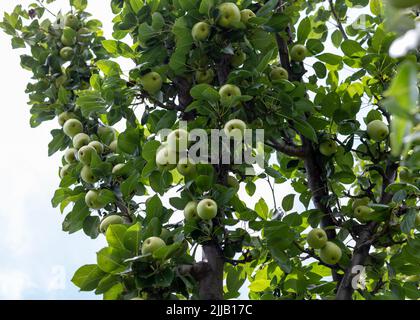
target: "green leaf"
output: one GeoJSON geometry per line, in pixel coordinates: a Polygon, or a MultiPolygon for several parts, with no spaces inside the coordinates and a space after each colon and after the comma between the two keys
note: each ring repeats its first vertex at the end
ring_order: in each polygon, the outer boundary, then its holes
{"type": "Polygon", "coordinates": [[[261,199],[255,204],[255,209],[254,209],[257,213],[263,220],[267,220],[268,216],[268,207],[264,199],[263,198],[259,198],[261,199]]]}
{"type": "Polygon", "coordinates": [[[282,207],[286,212],[292,210],[294,205],[294,202],[295,194],[290,194],[286,196],[285,196],[282,201],[282,207]]]}
{"type": "Polygon", "coordinates": [[[300,23],[298,27],[297,34],[297,39],[299,43],[304,44],[309,35],[311,31],[311,19],[310,21],[309,17],[305,17],[300,23]]]}
{"type": "Polygon", "coordinates": [[[272,60],[274,52],[274,49],[272,49],[261,58],[260,61],[257,66],[256,69],[257,72],[263,72],[267,67],[270,61],[272,60]]]}
{"type": "Polygon", "coordinates": [[[133,252],[136,257],[140,252],[141,235],[142,227],[140,223],[137,223],[132,226],[131,226],[126,230],[123,241],[124,245],[124,247],[133,252]]]}
{"type": "Polygon", "coordinates": [[[83,11],[87,8],[87,4],[88,4],[87,0],[70,0],[70,4],[77,10],[79,11],[83,11]]]}
{"type": "Polygon", "coordinates": [[[316,57],[317,58],[321,61],[331,65],[338,65],[342,62],[342,58],[340,56],[330,53],[323,53],[325,54],[321,54],[316,57]]]}
{"type": "Polygon", "coordinates": [[[253,196],[256,190],[256,185],[251,181],[250,181],[245,185],[245,189],[247,193],[249,196],[253,196]]]}
{"type": "Polygon", "coordinates": [[[97,263],[99,268],[105,272],[115,274],[121,272],[125,270],[127,266],[124,262],[129,256],[127,252],[114,248],[108,247],[100,250],[97,254],[97,263]]]}
{"type": "Polygon", "coordinates": [[[252,281],[248,288],[252,291],[255,292],[260,292],[264,291],[270,287],[270,280],[264,279],[259,279],[252,281]]]}
{"type": "Polygon", "coordinates": [[[336,30],[332,33],[331,38],[331,40],[333,44],[336,48],[339,48],[343,39],[342,33],[338,30],[336,30]]]}
{"type": "Polygon", "coordinates": [[[300,119],[294,119],[295,123],[295,126],[298,131],[307,138],[316,143],[318,143],[318,140],[317,135],[314,129],[309,123],[304,120],[300,119]]]}
{"type": "Polygon", "coordinates": [[[63,131],[58,129],[55,129],[50,132],[53,137],[52,141],[48,144],[48,156],[52,156],[55,153],[60,150],[64,150],[67,146],[70,141],[70,139],[65,135],[63,131]]]}
{"type": "Polygon", "coordinates": [[[121,249],[125,249],[124,242],[124,237],[126,233],[127,229],[127,226],[120,224],[113,224],[115,225],[111,225],[107,228],[106,235],[106,239],[108,243],[109,246],[114,248],[121,249]]]}
{"type": "Polygon", "coordinates": [[[106,101],[101,96],[100,92],[94,91],[82,91],[78,93],[78,97],[76,101],[76,105],[80,107],[82,112],[82,115],[87,118],[94,113],[101,113],[99,114],[105,113],[107,105],[106,101]]]}
{"type": "Polygon", "coordinates": [[[123,132],[118,136],[118,146],[119,150],[128,154],[135,154],[135,153],[138,149],[140,145],[140,140],[141,136],[140,131],[138,128],[134,128],[130,127],[123,132]]]}
{"type": "Polygon", "coordinates": [[[359,42],[352,40],[345,40],[341,45],[341,49],[345,55],[351,58],[360,58],[364,56],[365,56],[366,52],[359,43],[359,42]]]}
{"type": "Polygon", "coordinates": [[[100,281],[106,274],[100,269],[99,269],[97,265],[84,265],[77,270],[71,280],[76,286],[80,288],[81,291],[91,291],[95,289],[100,281]]]}
{"type": "Polygon", "coordinates": [[[114,76],[118,76],[123,73],[122,72],[120,67],[119,64],[113,61],[109,60],[100,60],[96,62],[97,67],[107,76],[110,77],[114,76]]]}

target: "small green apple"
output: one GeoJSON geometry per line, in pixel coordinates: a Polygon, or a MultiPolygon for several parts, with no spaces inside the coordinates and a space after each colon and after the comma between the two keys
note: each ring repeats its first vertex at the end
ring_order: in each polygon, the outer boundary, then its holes
{"type": "Polygon", "coordinates": [[[90,140],[90,138],[87,134],[83,133],[77,133],[73,138],[73,144],[74,148],[79,149],[89,144],[90,140]]]}
{"type": "Polygon", "coordinates": [[[417,213],[415,221],[415,224],[416,226],[420,226],[420,213],[417,213]]]}
{"type": "Polygon", "coordinates": [[[307,241],[308,245],[314,249],[319,249],[323,248],[326,244],[328,240],[327,234],[326,233],[323,229],[319,228],[315,228],[308,233],[307,237],[307,241]]]}
{"type": "Polygon", "coordinates": [[[79,120],[75,119],[69,119],[64,123],[63,128],[64,133],[71,138],[80,133],[83,132],[83,126],[81,122],[79,120]]]}
{"type": "Polygon", "coordinates": [[[117,215],[108,215],[101,221],[99,229],[100,229],[100,232],[105,234],[107,230],[110,225],[120,224],[124,224],[124,220],[121,216],[117,215]]]}
{"type": "Polygon", "coordinates": [[[79,26],[79,20],[76,16],[72,14],[68,14],[65,18],[65,23],[63,24],[67,27],[69,27],[75,30],[77,30],[79,26]]]}
{"type": "Polygon", "coordinates": [[[96,151],[98,155],[101,155],[104,151],[104,147],[102,143],[98,141],[91,141],[88,145],[94,148],[95,148],[96,151]]]}
{"type": "Polygon", "coordinates": [[[157,237],[149,237],[143,242],[142,249],[142,255],[153,254],[157,250],[165,246],[166,245],[164,241],[161,238],[157,237]]]}
{"type": "Polygon", "coordinates": [[[98,181],[98,180],[93,173],[90,167],[85,165],[82,169],[80,175],[82,180],[87,183],[92,184],[98,181]]]}
{"type": "Polygon", "coordinates": [[[307,54],[307,50],[305,46],[298,44],[292,47],[290,55],[291,55],[291,59],[294,61],[300,62],[304,60],[305,59],[307,54]]]}
{"type": "Polygon", "coordinates": [[[77,33],[77,40],[82,43],[89,43],[91,39],[92,32],[90,29],[86,28],[81,28],[77,33]]]}
{"type": "Polygon", "coordinates": [[[357,207],[362,206],[367,206],[369,204],[370,200],[370,198],[366,197],[362,197],[364,198],[358,198],[354,199],[352,204],[352,208],[354,211],[357,207]]]}
{"type": "Polygon", "coordinates": [[[375,120],[379,120],[382,121],[382,113],[380,111],[376,110],[370,110],[365,119],[366,124],[368,124],[373,121],[375,120]]]}
{"type": "Polygon", "coordinates": [[[112,174],[116,176],[121,176],[125,174],[125,170],[124,170],[126,166],[127,165],[123,163],[119,163],[114,166],[112,170],[112,174]]]}
{"type": "Polygon", "coordinates": [[[395,8],[402,9],[409,8],[418,5],[420,5],[420,0],[388,0],[388,3],[395,8]]]}
{"type": "Polygon", "coordinates": [[[118,148],[118,142],[119,141],[115,140],[113,141],[108,145],[110,146],[108,146],[112,153],[116,153],[118,148]]]}
{"type": "Polygon", "coordinates": [[[190,220],[195,220],[198,218],[197,207],[198,203],[195,201],[192,201],[188,202],[184,209],[184,214],[185,220],[189,221],[190,220]]]}
{"type": "Polygon", "coordinates": [[[327,157],[331,156],[337,152],[337,145],[335,141],[333,140],[328,140],[321,143],[319,149],[320,153],[327,157]]]}
{"type": "Polygon", "coordinates": [[[211,84],[213,82],[215,74],[213,70],[214,69],[208,69],[204,70],[197,70],[195,74],[195,78],[197,83],[199,84],[203,84],[203,83],[207,84],[211,84]]]}
{"type": "Polygon", "coordinates": [[[73,48],[69,47],[63,47],[60,51],[60,56],[63,60],[68,61],[72,60],[74,56],[74,52],[73,48]]]}
{"type": "Polygon", "coordinates": [[[62,36],[61,37],[61,41],[64,46],[72,46],[76,44],[77,40],[77,34],[75,30],[69,27],[64,27],[62,36]]]}
{"type": "Polygon", "coordinates": [[[157,153],[156,154],[156,162],[158,169],[162,171],[164,170],[168,171],[172,170],[176,168],[177,164],[176,154],[175,153],[170,151],[167,146],[164,147],[159,149],[157,153]]]}
{"type": "Polygon", "coordinates": [[[332,242],[328,241],[325,245],[320,251],[320,257],[323,262],[330,265],[334,265],[338,263],[340,261],[342,254],[342,252],[339,246],[332,242]]]}
{"type": "Polygon", "coordinates": [[[377,142],[383,141],[388,136],[389,132],[388,126],[383,122],[380,120],[375,120],[371,122],[370,122],[367,127],[367,132],[370,138],[377,142]]]}
{"type": "Polygon", "coordinates": [[[192,29],[192,36],[195,41],[203,41],[207,39],[210,34],[211,28],[209,24],[205,22],[199,22],[195,24],[192,29]]]}
{"type": "Polygon", "coordinates": [[[283,80],[287,80],[289,76],[288,71],[282,67],[276,66],[274,67],[273,67],[270,73],[270,77],[272,81],[283,80]]]}
{"type": "Polygon", "coordinates": [[[241,139],[243,138],[246,127],[246,126],[245,122],[239,119],[232,119],[225,124],[224,128],[224,132],[228,138],[241,139]]]}
{"type": "Polygon", "coordinates": [[[354,217],[361,222],[364,222],[369,221],[369,216],[374,210],[369,207],[365,205],[363,205],[356,207],[356,209],[354,211],[354,217]]]}
{"type": "Polygon", "coordinates": [[[100,201],[100,191],[94,190],[89,190],[85,196],[85,202],[88,207],[92,209],[97,210],[104,208],[104,204],[100,201]]]}
{"type": "Polygon", "coordinates": [[[232,188],[237,191],[239,190],[240,186],[239,181],[234,177],[230,175],[227,178],[227,183],[228,187],[232,188]]]}
{"type": "Polygon", "coordinates": [[[242,10],[241,11],[241,21],[245,24],[247,24],[249,20],[250,19],[257,16],[255,14],[252,10],[248,9],[244,9],[242,10]]]}
{"type": "Polygon", "coordinates": [[[93,154],[96,153],[96,149],[94,147],[86,145],[86,146],[81,147],[78,152],[78,157],[79,161],[85,165],[90,165],[92,157],[93,154]]]}
{"type": "Polygon", "coordinates": [[[190,159],[181,159],[178,164],[177,167],[178,172],[182,175],[186,177],[191,177],[195,175],[196,171],[196,164],[191,161],[190,159]]]}
{"type": "Polygon", "coordinates": [[[217,213],[218,207],[215,201],[211,199],[203,199],[198,203],[197,208],[197,213],[200,218],[204,220],[210,220],[216,217],[217,213]]]}
{"type": "Polygon", "coordinates": [[[241,96],[241,92],[240,88],[235,85],[229,84],[227,84],[222,86],[219,90],[220,100],[221,104],[226,107],[232,107],[236,106],[239,102],[234,102],[234,98],[239,97],[241,96]]]}
{"type": "Polygon", "coordinates": [[[218,7],[219,11],[219,15],[217,21],[217,23],[221,26],[225,28],[230,28],[234,27],[235,24],[241,21],[241,13],[239,9],[236,4],[229,2],[225,2],[227,3],[223,3],[218,7]]]}
{"type": "Polygon", "coordinates": [[[188,131],[187,131],[183,129],[176,129],[171,132],[167,137],[167,147],[170,152],[184,152],[188,147],[189,136],[188,131]]]}
{"type": "Polygon", "coordinates": [[[108,145],[113,141],[116,139],[116,134],[115,130],[111,127],[106,126],[102,126],[98,128],[97,132],[98,136],[102,143],[108,145]]]}
{"type": "Polygon", "coordinates": [[[76,162],[77,160],[76,156],[77,154],[77,149],[73,148],[70,148],[65,151],[64,158],[66,162],[66,163],[71,164],[76,162]]]}
{"type": "Polygon", "coordinates": [[[74,114],[70,112],[66,111],[61,113],[60,114],[58,117],[58,122],[61,127],[63,127],[66,121],[74,118],[74,114]]]}
{"type": "Polygon", "coordinates": [[[241,49],[236,49],[238,50],[235,50],[233,57],[232,57],[230,62],[233,67],[238,67],[244,64],[245,61],[247,56],[241,49]]]}
{"type": "Polygon", "coordinates": [[[155,94],[162,88],[162,84],[163,82],[161,77],[159,73],[155,72],[150,72],[142,76],[140,81],[142,86],[144,90],[150,94],[155,94]]]}
{"type": "Polygon", "coordinates": [[[68,175],[70,173],[71,165],[69,164],[67,164],[63,166],[60,171],[59,175],[62,180],[66,175],[68,175]]]}

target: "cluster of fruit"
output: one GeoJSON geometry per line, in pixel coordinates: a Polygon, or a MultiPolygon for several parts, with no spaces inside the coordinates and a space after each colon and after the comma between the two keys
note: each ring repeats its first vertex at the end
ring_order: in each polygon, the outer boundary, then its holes
{"type": "Polygon", "coordinates": [[[314,249],[319,249],[319,258],[325,263],[331,265],[335,265],[340,261],[342,254],[341,248],[334,243],[335,242],[328,241],[328,237],[326,233],[323,229],[319,228],[315,228],[308,233],[307,238],[307,242],[310,247],[314,249]]]}
{"type": "Polygon", "coordinates": [[[81,23],[77,17],[72,14],[68,14],[65,19],[61,37],[61,42],[63,46],[60,51],[60,56],[63,60],[68,61],[72,60],[75,54],[75,50],[74,47],[77,42],[82,43],[87,43],[90,41],[91,31],[85,27],[81,27],[81,23]]]}
{"type": "MultiPolygon", "coordinates": [[[[59,122],[63,127],[63,132],[72,139],[72,147],[66,150],[64,156],[65,165],[60,169],[60,177],[65,178],[77,164],[81,163],[83,166],[80,172],[80,179],[86,183],[91,184],[97,183],[98,179],[94,174],[91,168],[91,161],[94,156],[102,157],[106,154],[117,152],[117,146],[116,133],[114,129],[106,126],[100,126],[97,130],[96,134],[90,136],[84,132],[84,127],[81,121],[77,119],[73,113],[69,112],[64,112],[58,116],[59,122]]],[[[90,190],[86,195],[86,204],[91,208],[97,210],[103,208],[106,204],[101,199],[101,190],[90,190]]],[[[114,166],[112,170],[112,175],[119,175],[125,166],[122,162],[114,166]]]]}

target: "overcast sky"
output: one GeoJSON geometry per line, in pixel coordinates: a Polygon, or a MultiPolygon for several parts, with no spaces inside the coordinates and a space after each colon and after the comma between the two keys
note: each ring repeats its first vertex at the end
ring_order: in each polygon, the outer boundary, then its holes
{"type": "MultiPolygon", "coordinates": [[[[96,259],[95,253],[105,245],[103,236],[93,241],[81,233],[69,235],[61,231],[61,223],[63,219],[58,209],[52,208],[50,200],[59,183],[58,170],[61,154],[49,158],[47,154],[47,146],[50,139],[50,131],[58,126],[55,120],[48,122],[35,129],[29,127],[29,108],[24,90],[29,80],[30,74],[19,66],[19,56],[26,50],[12,50],[9,37],[0,31],[0,85],[1,99],[3,146],[0,159],[0,222],[0,299],[91,299],[100,298],[91,293],[80,293],[70,280],[77,268],[85,264],[94,263],[96,259]]],[[[88,11],[104,23],[105,35],[109,37],[112,29],[112,14],[109,8],[109,1],[97,0],[90,0],[88,11]]],[[[266,182],[260,182],[257,187],[259,194],[250,199],[240,192],[251,206],[263,195],[268,205],[273,208],[271,192],[266,182]]],[[[13,0],[1,0],[0,17],[13,9],[17,2],[13,0]]],[[[277,203],[292,190],[287,184],[276,186],[277,203]]],[[[57,12],[59,7],[65,12],[68,7],[68,0],[57,0],[55,4],[48,6],[52,11],[57,12]]],[[[18,2],[26,6],[34,1],[22,0],[18,2]]]]}

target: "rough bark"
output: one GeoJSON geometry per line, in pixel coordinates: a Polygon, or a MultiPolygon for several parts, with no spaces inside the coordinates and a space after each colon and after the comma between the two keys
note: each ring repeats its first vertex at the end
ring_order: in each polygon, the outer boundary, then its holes
{"type": "Polygon", "coordinates": [[[203,274],[199,281],[199,293],[200,299],[205,300],[223,300],[223,280],[224,262],[223,255],[217,244],[213,243],[209,243],[204,245],[203,246],[203,261],[207,263],[208,268],[207,272],[203,274]]]}

